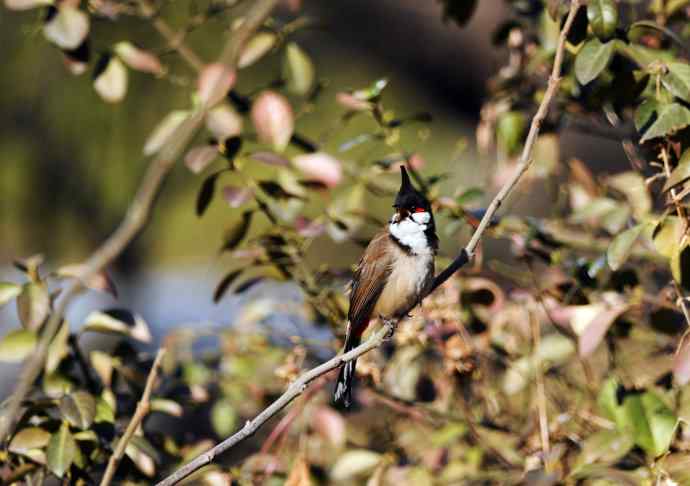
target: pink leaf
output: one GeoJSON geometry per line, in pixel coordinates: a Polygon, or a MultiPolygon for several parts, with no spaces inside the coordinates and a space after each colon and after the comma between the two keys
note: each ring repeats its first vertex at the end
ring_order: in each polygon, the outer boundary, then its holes
{"type": "Polygon", "coordinates": [[[308,238],[313,238],[319,236],[325,232],[325,224],[316,222],[307,218],[303,216],[298,216],[295,220],[294,224],[297,232],[302,236],[308,238]]]}
{"type": "Polygon", "coordinates": [[[289,160],[279,155],[272,152],[257,152],[250,155],[250,158],[254,159],[269,165],[280,166],[289,166],[289,160]]]}
{"type": "Polygon", "coordinates": [[[186,166],[192,173],[197,174],[203,171],[218,155],[218,147],[213,145],[196,146],[189,150],[185,157],[184,162],[186,166]]]}
{"type": "Polygon", "coordinates": [[[121,42],[116,44],[114,49],[116,54],[132,69],[157,75],[161,75],[164,71],[159,59],[151,52],[141,49],[128,42],[121,42]]]}
{"type": "Polygon", "coordinates": [[[314,412],[312,420],[312,425],[319,435],[320,435],[335,447],[342,447],[346,441],[346,423],[342,416],[331,408],[323,405],[314,412]]]}
{"type": "Polygon", "coordinates": [[[251,114],[251,118],[256,130],[258,137],[261,142],[269,144],[277,151],[283,151],[288,144],[292,136],[294,128],[294,117],[292,109],[287,99],[282,95],[272,91],[264,91],[257,98],[252,105],[251,114]]]}
{"type": "Polygon", "coordinates": [[[599,313],[587,323],[583,331],[579,334],[578,345],[579,354],[583,357],[589,356],[596,348],[600,344],[610,327],[621,314],[627,310],[627,305],[623,304],[619,304],[606,309],[599,313]]]}
{"type": "Polygon", "coordinates": [[[206,127],[214,136],[218,140],[223,141],[231,137],[239,135],[242,131],[243,121],[240,115],[227,105],[223,105],[209,111],[206,117],[206,127]]]}
{"type": "Polygon", "coordinates": [[[373,108],[373,104],[367,101],[360,99],[349,93],[344,92],[336,93],[336,101],[342,106],[347,109],[351,111],[368,111],[373,108]]]}
{"type": "Polygon", "coordinates": [[[234,85],[236,79],[236,75],[234,71],[230,71],[227,67],[219,63],[214,63],[205,66],[200,73],[197,82],[198,95],[201,102],[213,106],[223,99],[234,85]]]}
{"type": "Polygon", "coordinates": [[[233,208],[237,208],[249,200],[253,195],[253,190],[249,188],[244,188],[232,186],[225,186],[222,191],[222,196],[225,201],[233,208]]]}
{"type": "Polygon", "coordinates": [[[323,183],[329,187],[333,187],[340,183],[342,179],[342,169],[340,161],[325,153],[320,152],[315,153],[299,155],[293,158],[293,163],[300,171],[314,179],[323,183]]]}
{"type": "Polygon", "coordinates": [[[50,0],[5,0],[4,4],[7,9],[12,10],[26,10],[49,5],[52,3],[50,0]]]}
{"type": "Polygon", "coordinates": [[[679,386],[683,386],[690,382],[690,336],[685,336],[684,342],[678,351],[674,359],[673,368],[673,374],[676,382],[679,386]]]}

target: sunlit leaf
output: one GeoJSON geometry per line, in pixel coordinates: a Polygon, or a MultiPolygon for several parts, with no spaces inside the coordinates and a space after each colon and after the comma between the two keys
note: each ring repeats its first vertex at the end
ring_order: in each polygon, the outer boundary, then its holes
{"type": "Polygon", "coordinates": [[[681,104],[674,103],[664,105],[659,108],[657,118],[651,126],[646,131],[642,137],[640,143],[659,137],[666,136],[684,128],[690,124],[690,110],[681,104]]]}
{"type": "Polygon", "coordinates": [[[617,235],[612,241],[607,250],[607,261],[609,265],[614,271],[619,269],[626,261],[632,251],[634,245],[645,226],[644,224],[639,224],[617,235]]]}
{"type": "Polygon", "coordinates": [[[10,301],[17,297],[22,291],[22,285],[16,284],[9,282],[0,282],[0,307],[6,304],[10,301]]]}
{"type": "MultiPolygon", "coordinates": [[[[109,390],[105,390],[102,396],[98,398],[96,405],[96,413],[94,419],[94,423],[115,423],[115,411],[113,405],[110,404],[106,398],[104,398],[109,390]]],[[[114,404],[114,398],[113,401],[114,404]]]]}
{"type": "Polygon", "coordinates": [[[10,452],[28,457],[34,461],[42,464],[46,464],[46,456],[43,450],[49,443],[52,435],[44,429],[37,427],[26,427],[17,432],[12,439],[8,448],[10,452]]]}
{"type": "Polygon", "coordinates": [[[63,49],[76,49],[84,40],[88,34],[89,30],[89,16],[68,3],[63,3],[54,12],[45,23],[43,30],[45,37],[51,42],[63,49]]]}
{"type": "Polygon", "coordinates": [[[381,459],[381,455],[373,451],[362,449],[353,449],[346,452],[340,456],[332,467],[330,475],[333,480],[338,481],[352,480],[354,477],[365,475],[373,471],[381,459]]]}
{"type": "Polygon", "coordinates": [[[170,137],[175,131],[186,119],[188,115],[188,111],[177,110],[169,113],[154,129],[144,145],[143,153],[148,156],[157,153],[164,145],[168,143],[170,137]]]}
{"type": "Polygon", "coordinates": [[[56,274],[61,277],[76,278],[80,280],[86,286],[91,289],[108,293],[117,299],[117,289],[113,281],[106,270],[101,270],[91,276],[87,279],[84,278],[84,274],[87,270],[86,265],[80,263],[76,264],[71,264],[60,267],[56,270],[56,274]]]}
{"type": "Polygon", "coordinates": [[[312,486],[311,474],[310,473],[309,466],[304,457],[301,454],[294,462],[292,468],[284,486],[312,486]]]}
{"type": "Polygon", "coordinates": [[[618,22],[618,11],[616,3],[612,0],[590,0],[587,4],[587,14],[588,20],[594,34],[602,40],[609,40],[615,33],[618,22]]]}
{"type": "Polygon", "coordinates": [[[47,317],[50,310],[50,297],[45,284],[31,282],[24,285],[20,294],[17,299],[17,313],[22,324],[27,330],[36,331],[41,325],[47,317]]]}
{"type": "Polygon", "coordinates": [[[294,117],[292,109],[287,99],[280,94],[272,91],[264,91],[257,98],[252,105],[251,112],[251,118],[257,133],[259,140],[263,143],[271,145],[273,149],[280,152],[284,150],[289,142],[292,136],[294,128],[294,117]]]}
{"type": "Polygon", "coordinates": [[[629,452],[634,445],[634,440],[631,434],[627,433],[622,433],[616,430],[600,430],[586,438],[582,445],[581,450],[576,462],[576,469],[584,465],[595,463],[601,463],[612,464],[619,460],[629,452]]]}
{"type": "Polygon", "coordinates": [[[50,5],[53,3],[52,0],[5,0],[4,3],[5,7],[9,10],[26,10],[50,5]]]}
{"type": "Polygon", "coordinates": [[[223,141],[229,138],[238,136],[242,133],[243,125],[243,119],[237,112],[228,105],[224,104],[209,111],[205,120],[206,127],[218,141],[223,141]]]}
{"type": "Polygon", "coordinates": [[[95,311],[89,314],[86,318],[83,329],[85,331],[112,333],[128,336],[143,342],[151,342],[151,335],[147,324],[142,317],[124,309],[110,309],[103,311],[95,311]]]}
{"type": "Polygon", "coordinates": [[[68,342],[70,329],[68,321],[64,320],[58,331],[52,340],[49,346],[45,364],[45,372],[49,374],[53,373],[57,368],[62,360],[69,354],[68,342]]]}
{"type": "Polygon", "coordinates": [[[663,190],[664,192],[668,190],[690,178],[690,149],[686,149],[683,153],[677,165],[674,169],[664,185],[663,190]]]}
{"type": "Polygon", "coordinates": [[[657,227],[654,232],[653,240],[656,248],[659,253],[667,258],[671,258],[680,252],[680,244],[683,234],[684,226],[684,222],[680,220],[677,216],[667,216],[657,227]]]}
{"type": "Polygon", "coordinates": [[[53,433],[50,439],[47,450],[47,465],[49,470],[54,473],[57,477],[62,478],[65,474],[72,464],[77,454],[77,445],[67,423],[63,423],[57,432],[53,433]]]}
{"type": "Polygon", "coordinates": [[[293,158],[293,163],[301,172],[310,177],[323,183],[329,187],[335,187],[342,181],[342,171],[341,162],[328,154],[321,152],[315,153],[298,155],[293,158]]]}
{"type": "Polygon", "coordinates": [[[150,73],[156,75],[162,75],[164,70],[158,57],[151,52],[140,48],[127,41],[117,43],[114,47],[114,51],[121,60],[130,68],[138,71],[150,73]]]}
{"type": "Polygon", "coordinates": [[[275,46],[277,38],[276,34],[269,32],[259,32],[252,37],[245,45],[240,54],[237,65],[241,69],[250,66],[259,60],[275,46]]]}
{"type": "Polygon", "coordinates": [[[220,63],[213,63],[204,66],[199,74],[197,81],[197,92],[200,102],[213,106],[222,100],[232,88],[236,80],[236,73],[220,63]]]}
{"type": "Polygon", "coordinates": [[[586,42],[577,55],[574,66],[576,78],[581,84],[585,85],[597,78],[600,74],[608,65],[612,57],[614,50],[614,42],[601,43],[599,39],[593,38],[586,42]]]}
{"type": "Polygon", "coordinates": [[[182,406],[177,401],[169,399],[155,398],[150,401],[150,411],[155,413],[155,411],[167,414],[173,416],[177,417],[181,417],[184,411],[182,406]]]}
{"type": "Polygon", "coordinates": [[[367,101],[372,100],[379,97],[388,84],[388,79],[382,78],[373,82],[372,84],[365,88],[354,92],[351,94],[357,99],[363,101],[367,101]]]}
{"type": "Polygon", "coordinates": [[[187,152],[184,161],[185,165],[192,173],[197,174],[203,171],[207,167],[219,156],[218,147],[215,145],[204,145],[200,146],[194,147],[187,152]]]}
{"type": "Polygon", "coordinates": [[[69,422],[73,426],[84,430],[89,428],[93,422],[96,414],[96,401],[92,395],[85,391],[76,391],[62,397],[59,404],[59,408],[63,418],[69,422]]]}
{"type": "Polygon", "coordinates": [[[229,401],[225,399],[219,399],[213,406],[211,410],[211,422],[215,432],[218,437],[225,438],[236,429],[237,415],[235,409],[229,401]]]}
{"type": "Polygon", "coordinates": [[[19,362],[23,360],[33,352],[37,342],[37,337],[35,332],[27,329],[17,329],[5,335],[0,341],[0,361],[7,362],[19,362]]]}
{"type": "Polygon", "coordinates": [[[315,69],[313,63],[308,55],[295,43],[291,42],[286,46],[284,66],[284,76],[287,82],[287,90],[297,95],[304,96],[310,93],[314,85],[315,77],[315,69]]]}
{"type": "Polygon", "coordinates": [[[148,477],[154,477],[156,470],[156,460],[157,456],[154,449],[153,449],[143,436],[133,436],[131,440],[127,445],[125,449],[125,453],[132,461],[136,466],[138,470],[148,477]]]}
{"type": "Polygon", "coordinates": [[[128,77],[127,69],[119,58],[115,57],[108,57],[107,66],[97,76],[94,81],[94,88],[104,101],[111,103],[117,103],[123,100],[127,91],[128,77]]]}
{"type": "Polygon", "coordinates": [[[640,221],[644,219],[650,212],[652,208],[652,202],[649,190],[642,175],[634,171],[626,171],[607,178],[607,184],[611,187],[622,193],[633,210],[633,215],[640,221]]]}
{"type": "Polygon", "coordinates": [[[111,355],[102,351],[96,350],[92,350],[89,355],[92,368],[98,375],[102,383],[107,387],[111,386],[112,374],[114,368],[113,359],[111,355]]]}

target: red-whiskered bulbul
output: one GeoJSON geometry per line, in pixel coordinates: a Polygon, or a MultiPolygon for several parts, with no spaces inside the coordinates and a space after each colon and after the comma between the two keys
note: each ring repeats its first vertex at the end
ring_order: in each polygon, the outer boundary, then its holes
{"type": "MultiPolygon", "coordinates": [[[[434,281],[434,260],[438,246],[433,215],[430,203],[412,184],[405,168],[401,166],[402,183],[394,203],[395,211],[386,228],[371,240],[359,262],[350,285],[350,304],[344,352],[351,350],[360,343],[362,335],[372,318],[379,317],[383,320],[394,320],[403,317],[410,308],[419,303],[434,281]]],[[[334,401],[349,408],[352,402],[352,382],[355,372],[356,360],[350,360],[343,365],[337,380],[334,395],[334,401]]]]}

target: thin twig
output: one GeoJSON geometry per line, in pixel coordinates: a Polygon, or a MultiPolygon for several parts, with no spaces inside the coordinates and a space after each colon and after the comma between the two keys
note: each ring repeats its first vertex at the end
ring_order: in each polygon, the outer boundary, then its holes
{"type": "MultiPolygon", "coordinates": [[[[0,444],[4,443],[18,420],[22,404],[42,370],[48,353],[48,348],[59,327],[67,307],[75,296],[83,289],[82,281],[88,281],[90,277],[108,265],[123,251],[148,222],[152,207],[166,177],[176,161],[202,124],[207,112],[211,107],[206,104],[199,109],[193,112],[175,131],[169,138],[169,142],[149,165],[138,189],[121,223],[111,236],[84,262],[81,278],[73,282],[66,290],[47,322],[35,350],[25,362],[16,386],[0,419],[0,444]]],[[[248,38],[262,25],[279,0],[257,0],[248,11],[243,23],[227,40],[218,62],[224,65],[227,71],[234,71],[239,55],[248,38]]],[[[208,100],[218,99],[222,85],[217,81],[208,100]]]]}
{"type": "Polygon", "coordinates": [[[550,447],[549,430],[544,381],[542,363],[539,352],[541,335],[540,322],[536,314],[535,305],[531,305],[528,310],[533,342],[532,348],[533,358],[533,365],[535,369],[536,392],[536,396],[542,453],[545,469],[547,473],[550,471],[550,463],[549,459],[550,447]]]}
{"type": "Polygon", "coordinates": [[[137,404],[135,412],[130,421],[124,433],[117,443],[115,450],[110,457],[103,477],[99,486],[105,486],[109,485],[125,452],[127,446],[143,419],[148,413],[150,409],[150,396],[156,380],[162,359],[165,353],[165,348],[160,348],[149,372],[143,393],[141,399],[137,404]]]}
{"type": "MultiPolygon", "coordinates": [[[[200,455],[157,484],[157,486],[170,486],[175,484],[201,468],[209,464],[220,454],[251,436],[266,422],[305,391],[308,384],[320,376],[380,346],[389,332],[394,331],[395,323],[387,322],[366,341],[349,352],[339,355],[303,374],[289,386],[282,395],[253,419],[246,422],[243,428],[208,451],[200,455]]],[[[532,163],[532,152],[541,126],[559,84],[567,33],[571,28],[581,0],[572,0],[567,18],[560,35],[553,66],[547,89],[536,114],[531,123],[529,132],[516,171],[494,198],[468,244],[450,265],[436,277],[426,297],[473,257],[477,246],[484,232],[500,206],[532,163]]],[[[410,310],[417,305],[413,304],[410,310]]]]}

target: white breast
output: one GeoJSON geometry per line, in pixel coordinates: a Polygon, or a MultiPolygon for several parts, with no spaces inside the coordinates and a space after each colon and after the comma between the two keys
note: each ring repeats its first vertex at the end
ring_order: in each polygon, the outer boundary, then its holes
{"type": "Polygon", "coordinates": [[[391,263],[392,271],[374,309],[373,316],[394,317],[401,309],[415,302],[419,297],[421,292],[433,273],[434,266],[433,262],[434,256],[432,251],[425,245],[426,251],[422,251],[418,254],[408,253],[396,247],[394,256],[391,263]]]}
{"type": "Polygon", "coordinates": [[[431,216],[428,212],[412,213],[410,217],[397,222],[394,218],[389,225],[389,231],[401,244],[409,248],[412,253],[421,254],[429,250],[429,246],[425,232],[431,216]]]}

